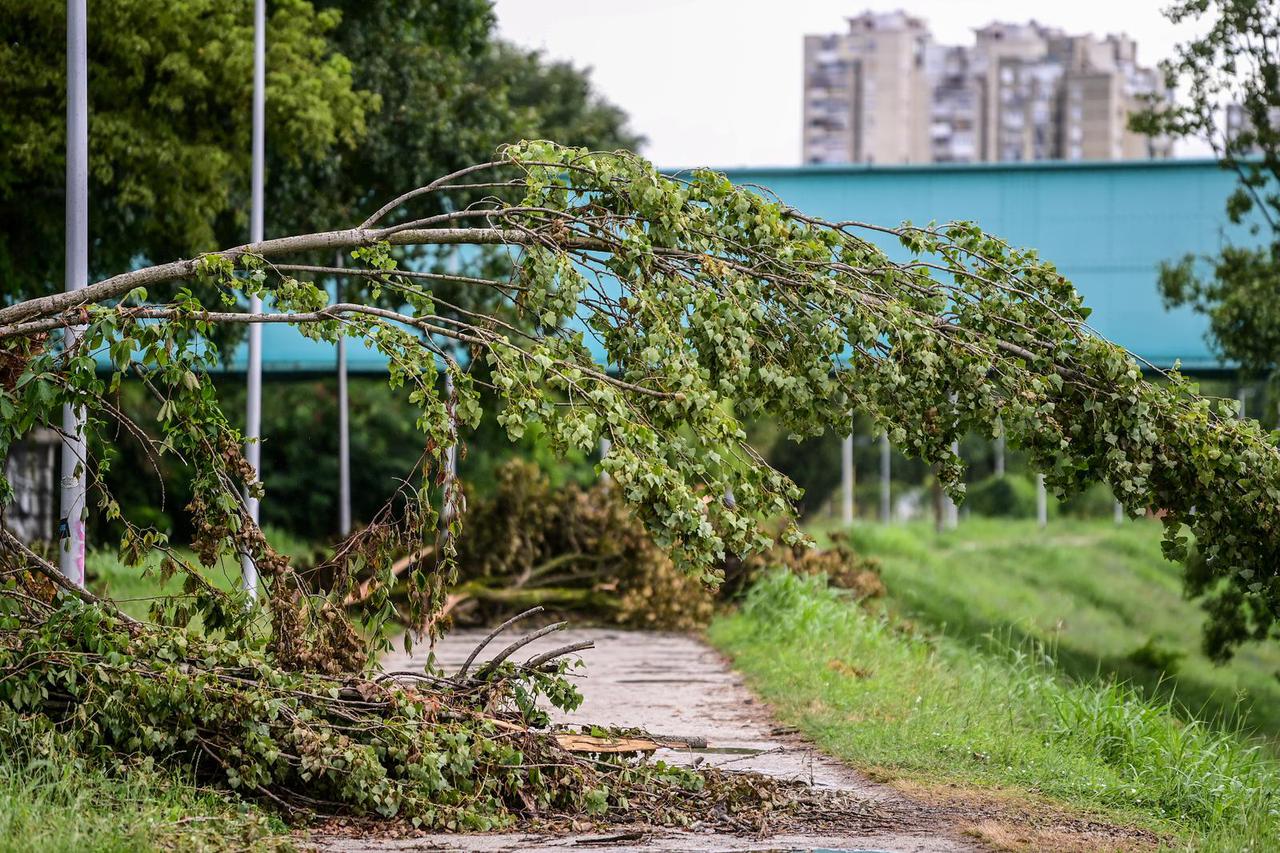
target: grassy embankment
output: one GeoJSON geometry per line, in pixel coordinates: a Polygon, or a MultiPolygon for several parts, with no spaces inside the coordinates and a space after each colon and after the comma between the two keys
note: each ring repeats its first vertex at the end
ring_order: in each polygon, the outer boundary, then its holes
{"type": "Polygon", "coordinates": [[[862,551],[882,559],[889,600],[860,608],[819,584],[781,574],[755,587],[739,610],[718,620],[709,633],[783,718],[811,736],[821,748],[883,778],[924,785],[954,784],[1000,790],[1003,796],[1045,799],[1157,830],[1194,849],[1269,850],[1280,845],[1280,772],[1266,743],[1245,738],[1244,726],[1275,737],[1280,651],[1270,648],[1247,649],[1227,668],[1216,668],[1198,653],[1199,611],[1180,597],[1177,570],[1160,559],[1157,525],[1056,522],[1046,533],[1022,522],[972,521],[940,537],[925,526],[857,528],[853,538],[862,551]]]}

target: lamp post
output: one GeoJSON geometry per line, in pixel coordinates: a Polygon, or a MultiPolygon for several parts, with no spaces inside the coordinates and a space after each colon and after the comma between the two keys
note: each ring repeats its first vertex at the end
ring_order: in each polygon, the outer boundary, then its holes
{"type": "MultiPolygon", "coordinates": [[[[255,0],[254,47],[254,80],[252,114],[251,216],[250,241],[255,244],[263,239],[265,128],[265,0],[255,0]]],[[[262,324],[250,323],[248,333],[247,393],[245,440],[245,457],[257,477],[261,480],[260,467],[262,339],[262,324]]],[[[251,556],[245,553],[242,557],[242,584],[250,600],[257,597],[258,577],[257,568],[251,556]]],[[[249,516],[256,525],[259,520],[259,500],[251,495],[246,498],[249,516]]],[[[255,295],[250,298],[250,313],[262,312],[262,299],[255,295]]]]}
{"type": "MultiPolygon", "coordinates": [[[[87,0],[67,0],[67,101],[65,243],[65,291],[75,291],[87,286],[88,211],[87,0]]],[[[86,506],[87,476],[87,449],[85,437],[85,412],[83,407],[65,404],[62,417],[63,435],[61,465],[59,566],[65,577],[77,586],[83,587],[86,545],[84,517],[86,506]]],[[[64,334],[65,352],[73,351],[84,329],[84,325],[66,327],[64,334]]]]}
{"type": "MultiPolygon", "coordinates": [[[[339,427],[339,520],[340,534],[344,538],[350,534],[352,527],[350,469],[349,411],[347,356],[345,334],[339,336],[336,344],[338,413],[339,427]]],[[[335,302],[342,302],[342,279],[335,279],[335,302]]],[[[345,264],[342,253],[338,252],[335,261],[336,266],[341,267],[345,264]]]]}
{"type": "Polygon", "coordinates": [[[880,497],[879,515],[881,523],[888,523],[891,519],[891,450],[889,438],[887,431],[880,436],[880,497]]]}
{"type": "Polygon", "coordinates": [[[854,516],[854,503],[855,479],[853,449],[853,436],[851,432],[842,442],[842,524],[846,527],[852,525],[854,516]]]}

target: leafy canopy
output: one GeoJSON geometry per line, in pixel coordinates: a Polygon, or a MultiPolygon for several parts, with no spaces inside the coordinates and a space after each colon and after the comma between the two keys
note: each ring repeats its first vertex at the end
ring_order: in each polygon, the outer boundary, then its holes
{"type": "MultiPolygon", "coordinates": [[[[101,0],[89,9],[90,206],[91,276],[127,269],[140,258],[164,259],[216,247],[246,234],[251,122],[253,17],[251,0],[180,0],[158,4],[146,0],[101,0]]],[[[55,290],[62,282],[66,116],[65,4],[38,0],[3,0],[0,11],[0,137],[0,291],[5,301],[55,290]]],[[[378,99],[355,89],[351,61],[334,51],[325,38],[339,24],[336,12],[318,12],[304,0],[280,0],[271,4],[267,58],[269,69],[267,112],[273,167],[295,169],[340,147],[348,148],[364,134],[366,113],[378,99]]]]}
{"type": "MultiPolygon", "coordinates": [[[[552,135],[569,143],[608,148],[637,146],[642,140],[627,129],[625,114],[593,95],[587,73],[498,42],[489,0],[272,0],[267,29],[267,233],[291,233],[341,226],[395,192],[487,157],[499,144],[526,136],[552,135]]],[[[253,21],[252,0],[95,0],[89,10],[90,199],[91,279],[128,269],[140,262],[187,256],[240,242],[248,230],[253,21]]],[[[43,0],[0,0],[0,204],[0,303],[60,289],[63,270],[65,94],[65,4],[43,0]]]]}

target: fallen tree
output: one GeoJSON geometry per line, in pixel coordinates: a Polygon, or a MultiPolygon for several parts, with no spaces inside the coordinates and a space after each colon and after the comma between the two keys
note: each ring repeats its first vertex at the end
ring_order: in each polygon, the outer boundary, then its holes
{"type": "MultiPolygon", "coordinates": [[[[501,403],[497,418],[513,438],[537,427],[557,450],[591,450],[605,437],[613,448],[599,466],[677,567],[713,585],[725,560],[769,549],[772,519],[788,516],[797,490],[746,444],[742,419],[767,414],[799,437],[846,426],[851,410],[865,411],[902,448],[931,462],[954,497],[962,497],[961,464],[950,448],[966,431],[1004,431],[1061,492],[1105,480],[1130,512],[1162,510],[1169,557],[1186,557],[1189,528],[1197,543],[1196,578],[1214,616],[1207,637],[1214,654],[1275,632],[1280,564],[1280,455],[1255,424],[1195,395],[1176,374],[1151,383],[1127,352],[1091,333],[1078,295],[1052,265],[965,224],[892,227],[819,220],[707,170],[669,178],[630,153],[595,153],[529,141],[394,199],[353,229],[278,238],[123,273],[78,290],[1,307],[0,451],[35,425],[56,425],[64,403],[85,410],[90,448],[105,430],[122,430],[193,469],[194,560],[183,556],[161,532],[131,524],[96,478],[92,488],[100,509],[125,527],[120,556],[138,567],[159,555],[159,572],[183,577],[185,595],[161,602],[147,624],[133,624],[75,590],[49,591],[54,578],[37,556],[10,543],[5,552],[0,641],[0,707],[34,712],[55,731],[72,730],[79,748],[188,761],[197,743],[213,776],[289,803],[282,794],[355,809],[388,810],[336,781],[321,797],[306,791],[318,773],[341,774],[357,761],[429,820],[450,825],[432,805],[453,802],[471,770],[442,781],[424,765],[422,739],[446,743],[450,727],[424,713],[433,703],[462,716],[503,702],[521,704],[536,690],[564,691],[548,672],[512,672],[478,701],[453,699],[456,684],[400,686],[347,702],[343,689],[365,690],[398,578],[406,582],[410,623],[430,636],[455,580],[463,493],[448,464],[463,427],[477,423],[477,383],[486,382],[501,403]],[[424,447],[421,477],[392,508],[338,546],[321,594],[270,546],[246,513],[243,495],[262,491],[206,376],[219,357],[208,335],[219,324],[288,323],[319,341],[355,336],[387,357],[392,385],[408,385],[424,447]],[[208,715],[270,728],[281,715],[305,722],[300,734],[243,732],[244,739],[208,755],[212,732],[186,725],[181,697],[210,682],[208,715]],[[160,400],[156,440],[112,405],[111,391],[126,375],[139,377],[160,400]],[[469,273],[398,267],[398,246],[474,247],[469,273]],[[246,555],[257,564],[264,588],[261,607],[210,583],[210,570],[246,555]],[[461,191],[493,193],[462,210],[414,219],[413,203],[427,195],[461,191]],[[331,304],[316,279],[340,274],[360,283],[344,301],[331,304]],[[142,700],[106,728],[92,719],[127,692],[142,700]],[[356,751],[300,751],[290,737],[343,740],[356,751]],[[417,740],[384,742],[369,731],[407,725],[417,740]],[[291,748],[265,747],[244,768],[235,763],[262,736],[291,748]],[[246,313],[243,299],[255,293],[272,301],[272,313],[246,313]],[[874,240],[895,240],[906,257],[895,261],[874,240]],[[352,601],[361,602],[362,631],[347,616],[352,601]],[[113,368],[104,378],[94,357],[106,353],[113,368]],[[588,336],[607,357],[607,369],[592,356],[588,336]],[[347,268],[326,265],[336,252],[347,255],[347,268]],[[186,630],[198,616],[203,639],[186,630]]],[[[565,782],[546,780],[539,757],[523,748],[488,756],[549,797],[565,782]]],[[[502,788],[473,813],[497,821],[536,811],[502,788]]],[[[482,722],[468,727],[470,751],[492,734],[482,722]]],[[[793,524],[779,538],[789,546],[804,540],[793,524]]],[[[112,461],[96,457],[91,475],[112,461]]]]}

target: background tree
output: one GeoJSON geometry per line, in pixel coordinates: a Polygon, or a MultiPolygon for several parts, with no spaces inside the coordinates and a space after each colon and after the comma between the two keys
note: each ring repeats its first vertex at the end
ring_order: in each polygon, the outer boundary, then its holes
{"type": "MultiPolygon", "coordinates": [[[[100,0],[92,5],[89,31],[90,185],[90,274],[92,279],[128,268],[138,260],[175,257],[241,240],[247,232],[252,84],[252,12],[250,0],[100,0]]],[[[62,288],[65,155],[65,4],[40,0],[4,0],[0,5],[0,273],[0,294],[7,301],[62,288]]],[[[352,145],[365,132],[365,112],[378,101],[353,87],[351,63],[326,40],[340,20],[336,11],[317,12],[306,0],[278,0],[270,5],[267,119],[274,163],[293,169],[352,145]]]]}
{"type": "MultiPolygon", "coordinates": [[[[1280,364],[1280,6],[1277,0],[1178,0],[1165,13],[1174,24],[1197,20],[1207,25],[1204,34],[1179,46],[1174,58],[1161,63],[1167,88],[1182,92],[1176,105],[1152,103],[1130,120],[1135,131],[1206,141],[1238,181],[1226,204],[1228,220],[1251,238],[1243,243],[1227,242],[1216,256],[1187,256],[1161,264],[1158,284],[1168,306],[1189,306],[1209,318],[1209,341],[1226,360],[1237,361],[1246,372],[1272,374],[1280,364]]],[[[1206,625],[1205,646],[1210,655],[1221,658],[1242,641],[1267,635],[1270,620],[1248,588],[1264,589],[1260,581],[1236,585],[1224,582],[1221,569],[1202,554],[1204,542],[1188,558],[1186,577],[1188,594],[1202,597],[1211,617],[1206,625]]]]}
{"type": "MultiPolygon", "coordinates": [[[[546,135],[598,148],[635,147],[642,141],[626,128],[625,114],[594,96],[587,73],[498,42],[489,0],[272,0],[267,42],[268,233],[295,233],[346,224],[403,188],[484,158],[503,142],[546,135]]],[[[241,242],[247,233],[252,69],[252,0],[96,0],[89,13],[91,279],[119,272],[141,260],[185,256],[241,242]]],[[[35,0],[0,0],[0,299],[9,301],[61,288],[65,117],[65,4],[35,0]]]]}
{"type": "Polygon", "coordinates": [[[1134,129],[1149,134],[1201,140],[1210,144],[1224,166],[1237,174],[1237,185],[1227,202],[1228,219],[1255,238],[1243,244],[1227,244],[1215,257],[1188,256],[1161,264],[1159,285],[1168,305],[1188,305],[1209,317],[1211,342],[1224,357],[1254,371],[1273,371],[1280,363],[1280,203],[1280,4],[1274,0],[1178,0],[1165,13],[1175,23],[1199,20],[1208,25],[1203,35],[1179,46],[1174,58],[1161,63],[1167,89],[1184,91],[1173,106],[1153,99],[1147,109],[1131,118],[1134,129]]]}
{"type": "MultiPolygon", "coordinates": [[[[490,0],[273,0],[269,6],[267,104],[267,234],[294,233],[349,226],[402,189],[488,158],[500,144],[523,137],[552,137],[599,149],[636,148],[643,140],[628,129],[625,113],[595,95],[587,72],[498,41],[490,0]]],[[[90,12],[91,279],[117,273],[147,259],[179,257],[243,242],[247,233],[252,49],[252,0],[95,0],[90,12]]],[[[0,275],[0,302],[62,289],[65,107],[65,3],[0,0],[0,275]]],[[[335,420],[332,389],[318,382],[283,389],[267,401],[270,438],[263,450],[275,499],[264,508],[264,519],[307,536],[334,532],[332,455],[303,471],[271,462],[280,453],[334,431],[315,425],[335,420]]],[[[418,459],[412,409],[399,393],[372,388],[378,399],[377,429],[354,428],[357,519],[368,520],[418,459]]],[[[185,471],[170,467],[167,491],[153,480],[106,473],[129,510],[152,513],[160,528],[183,537],[191,534],[179,512],[190,490],[185,471]]],[[[443,284],[438,295],[450,304],[501,311],[496,293],[443,284]]],[[[494,449],[463,465],[492,467],[512,451],[487,420],[475,442],[494,449]]],[[[419,199],[419,216],[463,206],[482,193],[459,190],[419,199]]],[[[150,468],[139,444],[117,441],[121,472],[150,468]]],[[[142,422],[148,422],[147,395],[126,389],[116,401],[142,422]]],[[[434,249],[402,247],[401,261],[431,265],[434,249]]],[[[226,345],[241,338],[243,326],[209,329],[213,338],[226,345]]],[[[476,251],[464,258],[480,272],[495,259],[476,251]]],[[[223,388],[227,411],[237,420],[236,386],[223,388]]],[[[304,261],[330,266],[333,253],[315,253],[304,261]]],[[[547,454],[532,434],[520,449],[547,454]]],[[[400,296],[389,290],[382,303],[393,306],[400,296]]]]}

